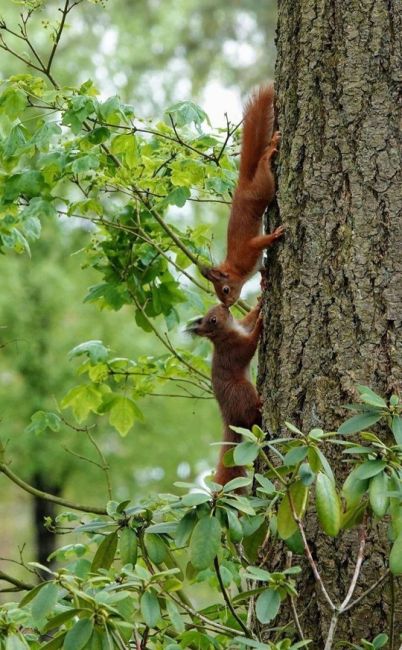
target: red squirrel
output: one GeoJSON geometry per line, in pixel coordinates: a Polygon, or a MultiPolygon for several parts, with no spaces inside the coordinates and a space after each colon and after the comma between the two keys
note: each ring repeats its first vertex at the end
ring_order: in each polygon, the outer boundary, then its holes
{"type": "MultiPolygon", "coordinates": [[[[240,321],[236,321],[226,306],[219,304],[209,310],[205,316],[194,321],[187,327],[187,332],[210,339],[214,347],[212,366],[212,384],[215,396],[219,405],[224,425],[224,442],[239,442],[242,438],[228,427],[231,425],[250,429],[255,424],[261,425],[261,405],[260,398],[249,377],[249,366],[257,347],[262,327],[262,321],[259,304],[240,321]]],[[[223,463],[223,456],[230,446],[222,445],[214,480],[222,486],[232,479],[245,474],[243,467],[225,467],[223,463]]]]}
{"type": "Polygon", "coordinates": [[[217,267],[201,267],[201,273],[213,283],[217,296],[224,305],[231,306],[239,299],[244,282],[262,267],[262,251],[273,244],[285,232],[282,225],[270,234],[262,234],[262,216],[267,206],[273,199],[275,192],[275,181],[271,168],[271,160],[277,149],[280,139],[280,132],[273,132],[274,118],[274,86],[270,84],[258,89],[250,98],[244,109],[243,131],[240,157],[239,176],[232,203],[227,232],[227,252],[225,260],[217,267]]]}

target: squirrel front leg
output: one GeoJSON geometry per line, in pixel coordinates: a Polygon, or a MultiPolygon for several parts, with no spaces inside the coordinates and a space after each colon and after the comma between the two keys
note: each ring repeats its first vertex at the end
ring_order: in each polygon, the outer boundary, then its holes
{"type": "Polygon", "coordinates": [[[251,330],[253,329],[256,323],[260,313],[261,307],[261,298],[259,298],[257,304],[244,318],[240,320],[240,324],[246,329],[251,330]]]}
{"type": "Polygon", "coordinates": [[[284,234],[284,226],[281,225],[277,228],[271,233],[267,235],[260,235],[251,239],[249,243],[252,248],[259,252],[262,251],[270,246],[279,238],[284,234]]]}

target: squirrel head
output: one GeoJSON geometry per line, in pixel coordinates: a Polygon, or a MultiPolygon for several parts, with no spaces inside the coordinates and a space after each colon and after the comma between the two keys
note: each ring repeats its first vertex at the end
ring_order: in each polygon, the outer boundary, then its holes
{"type": "Polygon", "coordinates": [[[224,304],[219,304],[210,309],[205,316],[195,319],[187,326],[186,331],[194,335],[208,338],[213,341],[218,340],[222,335],[226,335],[228,330],[233,320],[233,318],[228,308],[224,304]]]}
{"type": "Polygon", "coordinates": [[[200,271],[202,275],[213,283],[217,296],[224,306],[229,307],[231,306],[239,299],[243,283],[241,279],[233,277],[233,274],[230,274],[223,271],[218,267],[201,267],[200,271]]]}

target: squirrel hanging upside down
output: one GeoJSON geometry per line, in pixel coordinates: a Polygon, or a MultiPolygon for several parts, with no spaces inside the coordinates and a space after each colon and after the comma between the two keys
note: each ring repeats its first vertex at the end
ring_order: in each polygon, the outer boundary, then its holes
{"type": "MultiPolygon", "coordinates": [[[[196,319],[187,327],[187,331],[198,336],[209,338],[214,346],[212,365],[212,384],[215,396],[218,402],[224,424],[224,442],[232,443],[241,441],[241,436],[230,429],[230,425],[249,429],[255,424],[261,425],[261,404],[259,396],[254,386],[249,379],[249,366],[257,347],[262,327],[262,321],[259,304],[240,321],[235,320],[226,306],[219,304],[208,311],[204,317],[196,319]]],[[[224,485],[232,479],[239,476],[244,476],[244,467],[225,467],[223,463],[223,456],[230,446],[222,445],[217,468],[214,479],[219,485],[224,485]]]]}
{"type": "Polygon", "coordinates": [[[276,151],[281,138],[279,132],[273,132],[274,118],[274,89],[272,84],[259,88],[251,97],[245,107],[238,183],[235,190],[229,219],[227,235],[227,250],[226,259],[217,267],[201,267],[201,273],[213,283],[217,296],[224,305],[231,306],[239,299],[244,283],[262,267],[262,251],[273,244],[284,232],[283,226],[278,227],[272,234],[262,234],[262,216],[267,206],[273,199],[275,192],[275,181],[271,168],[271,160],[276,151]]]}

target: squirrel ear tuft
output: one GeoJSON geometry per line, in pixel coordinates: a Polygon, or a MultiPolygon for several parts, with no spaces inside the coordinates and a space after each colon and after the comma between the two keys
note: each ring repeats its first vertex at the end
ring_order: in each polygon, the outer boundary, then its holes
{"type": "Polygon", "coordinates": [[[210,267],[202,265],[202,266],[199,267],[199,270],[203,277],[204,277],[207,279],[211,279],[210,274],[212,270],[212,267],[210,267]]]}
{"type": "Polygon", "coordinates": [[[213,267],[201,266],[200,269],[201,274],[206,278],[211,281],[218,281],[228,277],[228,274],[224,273],[217,268],[218,267],[213,267]]]}

